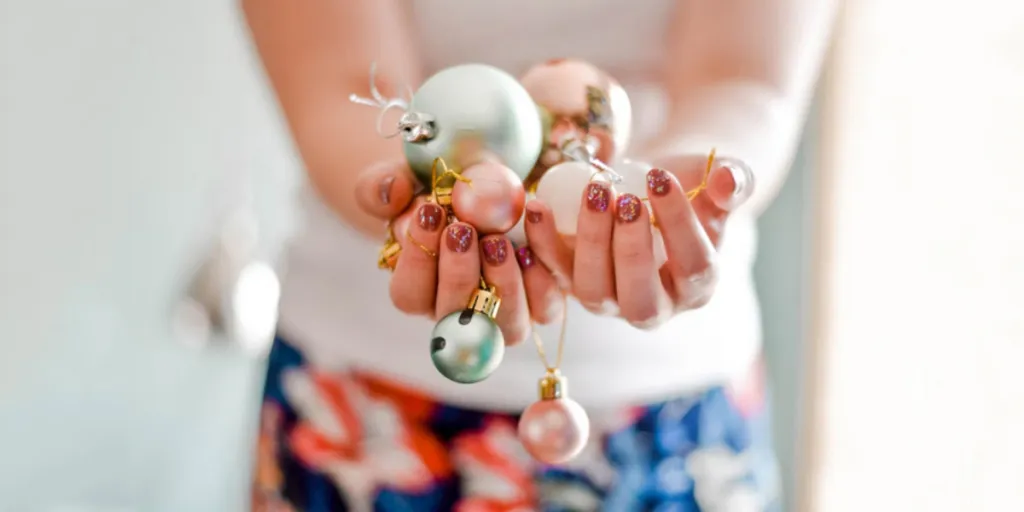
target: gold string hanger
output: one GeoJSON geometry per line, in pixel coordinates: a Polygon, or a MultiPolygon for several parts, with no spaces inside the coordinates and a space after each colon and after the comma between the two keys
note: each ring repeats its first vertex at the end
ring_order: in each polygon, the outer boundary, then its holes
{"type": "Polygon", "coordinates": [[[442,157],[436,157],[432,163],[431,172],[431,199],[437,204],[444,206],[450,206],[453,187],[440,187],[441,181],[449,177],[467,184],[472,188],[472,181],[459,173],[449,168],[442,157]],[[444,171],[438,176],[437,169],[439,163],[444,171]]]}
{"type": "MultiPolygon", "coordinates": [[[[687,198],[691,201],[695,199],[702,191],[706,190],[709,184],[709,180],[710,174],[713,169],[716,153],[716,149],[712,148],[708,157],[707,163],[702,176],[701,182],[694,189],[685,192],[687,198]]],[[[645,197],[641,200],[649,203],[649,197],[645,197]]]]}
{"type": "Polygon", "coordinates": [[[716,149],[712,148],[709,154],[706,166],[700,184],[694,189],[686,192],[687,198],[692,201],[698,195],[703,191],[707,189],[709,177],[713,167],[716,154],[716,149]]]}
{"type": "Polygon", "coordinates": [[[538,332],[536,324],[533,324],[532,335],[540,359],[548,375],[557,375],[562,362],[566,335],[568,314],[568,301],[566,293],[561,294],[563,305],[563,317],[561,323],[557,347],[556,359],[553,365],[549,363],[544,346],[544,344],[538,332]]]}

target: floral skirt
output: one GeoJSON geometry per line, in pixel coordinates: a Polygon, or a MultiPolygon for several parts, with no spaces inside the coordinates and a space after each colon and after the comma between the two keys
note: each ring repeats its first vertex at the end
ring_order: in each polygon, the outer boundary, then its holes
{"type": "Polygon", "coordinates": [[[388,512],[453,511],[461,512],[592,511],[777,511],[779,479],[772,451],[762,373],[759,365],[746,381],[655,404],[612,411],[588,411],[592,424],[591,444],[567,467],[544,467],[531,460],[516,438],[516,416],[445,405],[398,385],[368,375],[320,372],[308,365],[301,354],[283,339],[276,339],[271,352],[257,449],[252,511],[383,511],[388,512]]]}

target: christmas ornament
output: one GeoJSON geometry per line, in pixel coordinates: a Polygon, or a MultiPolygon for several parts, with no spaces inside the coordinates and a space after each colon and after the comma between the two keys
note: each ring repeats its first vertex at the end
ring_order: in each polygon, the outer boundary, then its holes
{"type": "Polygon", "coordinates": [[[498,162],[486,160],[467,168],[460,173],[462,178],[455,182],[452,192],[452,209],[460,221],[468,223],[476,228],[481,235],[504,233],[512,229],[522,216],[525,204],[525,192],[521,179],[507,167],[498,162]]]}
{"type": "Polygon", "coordinates": [[[436,158],[441,157],[462,169],[489,158],[502,162],[523,180],[531,171],[541,151],[543,132],[540,114],[529,94],[511,75],[491,66],[480,64],[464,64],[442,70],[427,79],[409,99],[384,97],[375,85],[375,66],[371,67],[370,99],[351,94],[350,101],[380,109],[377,124],[378,132],[387,137],[402,136],[405,155],[411,169],[425,183],[430,183],[431,166],[436,158]],[[403,112],[394,131],[386,132],[384,117],[391,109],[403,112]]]}
{"type": "Polygon", "coordinates": [[[537,166],[527,180],[528,187],[534,185],[546,170],[563,160],[559,146],[565,137],[575,138],[593,148],[593,157],[607,164],[624,153],[628,145],[631,133],[632,113],[629,97],[621,86],[605,72],[587,62],[576,59],[555,59],[533,67],[520,78],[520,82],[543,111],[542,118],[545,122],[546,144],[537,166]]]}
{"type": "MultiPolygon", "coordinates": [[[[567,315],[563,317],[555,364],[548,364],[543,343],[535,327],[533,336],[540,359],[546,370],[546,374],[539,382],[539,400],[526,408],[520,417],[518,425],[518,436],[524,447],[531,456],[544,464],[555,465],[563,464],[573,459],[584,449],[589,438],[590,426],[588,416],[582,407],[568,396],[566,379],[559,371],[563,354],[567,321],[567,315]]],[[[563,294],[563,301],[567,300],[563,294]]]]}
{"type": "Polygon", "coordinates": [[[581,197],[584,189],[589,182],[597,177],[599,171],[595,169],[588,163],[573,161],[568,161],[557,165],[548,170],[538,184],[535,193],[536,197],[547,205],[551,210],[557,231],[564,236],[574,236],[576,232],[581,197]]]}
{"type": "Polygon", "coordinates": [[[432,361],[439,372],[447,378],[455,382],[466,384],[478,382],[487,378],[497,369],[504,355],[505,347],[502,332],[494,320],[500,305],[500,299],[494,287],[487,285],[482,278],[480,288],[474,292],[465,310],[452,313],[443,318],[435,325],[431,338],[430,349],[432,361]]]}

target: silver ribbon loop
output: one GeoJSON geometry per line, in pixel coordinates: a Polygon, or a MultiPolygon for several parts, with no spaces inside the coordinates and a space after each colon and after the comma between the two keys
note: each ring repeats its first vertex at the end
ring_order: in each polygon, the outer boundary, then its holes
{"type": "Polygon", "coordinates": [[[436,134],[436,126],[434,118],[428,114],[410,111],[410,104],[413,92],[410,86],[406,85],[407,98],[386,98],[378,89],[376,83],[376,63],[373,62],[370,69],[370,98],[363,97],[356,94],[350,94],[349,100],[354,103],[379,109],[376,125],[377,133],[385,138],[391,138],[401,135],[406,142],[422,142],[432,139],[436,134]],[[397,108],[402,114],[394,131],[388,133],[384,128],[385,118],[388,112],[397,108]]]}

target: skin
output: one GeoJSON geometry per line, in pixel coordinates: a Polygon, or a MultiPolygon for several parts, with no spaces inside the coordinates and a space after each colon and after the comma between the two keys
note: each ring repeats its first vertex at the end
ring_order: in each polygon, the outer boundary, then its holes
{"type": "Polygon", "coordinates": [[[450,250],[445,239],[449,229],[426,230],[415,221],[421,204],[413,202],[416,184],[403,160],[399,139],[383,139],[372,130],[378,112],[349,102],[347,93],[366,89],[371,62],[381,55],[389,56],[378,63],[377,82],[385,92],[394,91],[392,84],[419,84],[423,72],[412,41],[408,15],[396,0],[243,0],[242,5],[254,40],[315,189],[341,219],[374,239],[382,239],[382,221],[413,214],[408,235],[426,252],[407,242],[391,282],[391,296],[398,310],[437,318],[463,307],[482,271],[487,280],[499,286],[504,301],[497,321],[511,345],[527,339],[531,318],[544,324],[562,317],[559,287],[569,290],[586,306],[597,313],[618,315],[640,328],[656,327],[676,314],[706,304],[717,280],[716,247],[729,216],[744,208],[756,215],[774,196],[788,169],[800,132],[801,123],[826,46],[838,0],[718,0],[711,2],[680,2],[669,38],[664,77],[670,107],[667,128],[637,155],[672,172],[667,194],[649,200],[667,248],[668,262],[655,269],[647,204],[635,222],[618,221],[615,193],[608,212],[591,212],[582,196],[576,248],[569,248],[557,235],[547,206],[535,200],[526,206],[540,221],[526,223],[527,236],[537,264],[521,268],[503,236],[488,237],[508,245],[507,258],[499,264],[486,263],[480,251],[483,241],[473,240],[470,250],[460,253],[450,250]],[[716,163],[707,190],[690,203],[683,194],[700,182],[711,146],[746,165],[729,167],[716,163]]]}

